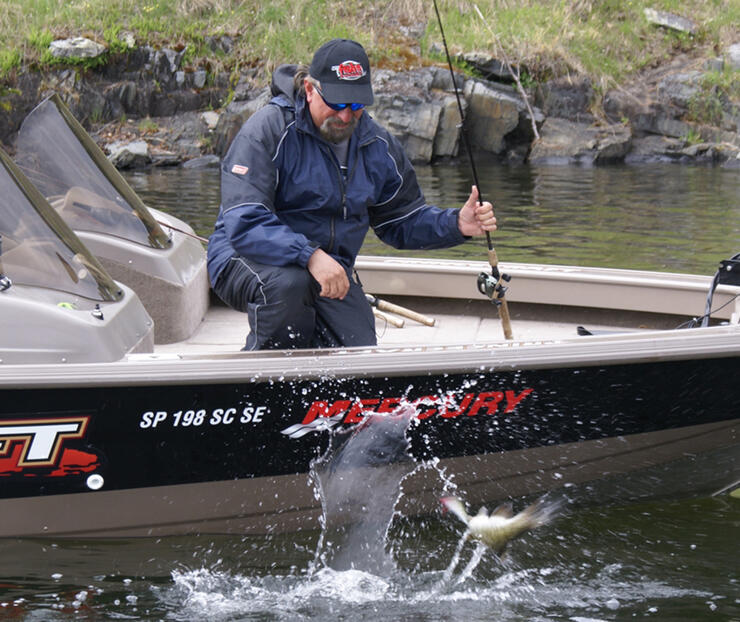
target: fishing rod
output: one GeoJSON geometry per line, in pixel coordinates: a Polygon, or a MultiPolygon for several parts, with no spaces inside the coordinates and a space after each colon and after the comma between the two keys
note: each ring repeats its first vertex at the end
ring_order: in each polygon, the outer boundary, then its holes
{"type": "Polygon", "coordinates": [[[209,239],[194,233],[192,233],[181,228],[176,227],[169,223],[158,219],[155,219],[158,224],[165,227],[169,229],[180,233],[195,239],[207,245],[209,241],[209,239]]]}
{"type": "MultiPolygon", "coordinates": [[[[490,275],[484,272],[479,275],[477,283],[478,289],[481,293],[487,296],[498,309],[501,320],[505,338],[509,340],[513,339],[510,317],[507,302],[505,298],[506,286],[502,283],[510,281],[510,276],[500,272],[498,266],[498,257],[489,231],[485,231],[486,240],[488,249],[488,259],[491,269],[490,275]]],[[[483,203],[483,198],[471,146],[467,138],[464,126],[464,111],[445,36],[441,17],[438,9],[437,0],[433,0],[434,9],[438,22],[456,99],[461,122],[461,137],[467,153],[474,183],[478,191],[478,202],[483,203]]]]}

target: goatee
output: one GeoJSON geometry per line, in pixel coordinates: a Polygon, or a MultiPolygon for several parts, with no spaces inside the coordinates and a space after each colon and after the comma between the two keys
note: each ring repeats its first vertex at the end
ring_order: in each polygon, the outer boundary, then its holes
{"type": "Polygon", "coordinates": [[[357,118],[352,116],[346,124],[337,117],[330,117],[325,120],[319,129],[321,136],[327,141],[335,143],[339,143],[349,138],[352,134],[357,124],[357,118]]]}

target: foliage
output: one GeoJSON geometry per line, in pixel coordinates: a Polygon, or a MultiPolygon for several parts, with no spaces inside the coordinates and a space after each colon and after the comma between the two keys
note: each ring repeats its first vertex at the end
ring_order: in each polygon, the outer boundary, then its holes
{"type": "Polygon", "coordinates": [[[698,92],[690,98],[688,116],[690,120],[715,125],[721,125],[725,112],[731,112],[733,105],[738,105],[731,103],[740,101],[740,72],[730,69],[725,69],[721,71],[713,71],[705,73],[702,78],[698,92]]]}
{"type": "Polygon", "coordinates": [[[703,140],[701,135],[695,128],[690,128],[687,133],[687,134],[682,137],[685,142],[690,145],[700,144],[703,140]]]}
{"type": "Polygon", "coordinates": [[[141,120],[138,125],[139,131],[144,134],[148,133],[152,133],[156,132],[159,128],[158,124],[149,117],[141,120]]]}
{"type": "MultiPolygon", "coordinates": [[[[184,63],[216,70],[234,71],[255,66],[266,73],[280,62],[308,62],[313,50],[326,39],[339,36],[356,38],[367,47],[372,60],[378,67],[440,62],[429,49],[442,41],[430,0],[358,0],[340,5],[323,0],[274,0],[268,3],[254,0],[102,0],[3,0],[0,4],[0,77],[23,63],[49,64],[62,62],[50,58],[47,45],[55,38],[82,35],[106,44],[110,55],[127,51],[120,35],[129,32],[141,44],[185,50],[184,63]],[[234,45],[228,53],[213,50],[208,39],[228,36],[234,45]]],[[[586,73],[603,86],[622,82],[637,70],[657,63],[681,50],[708,57],[740,38],[740,4],[735,0],[697,0],[689,4],[678,0],[437,0],[451,52],[474,50],[497,54],[503,50],[513,63],[527,68],[527,80],[533,83],[555,74],[586,73]],[[649,24],[643,14],[647,7],[679,13],[700,25],[697,36],[678,34],[649,24]]]]}

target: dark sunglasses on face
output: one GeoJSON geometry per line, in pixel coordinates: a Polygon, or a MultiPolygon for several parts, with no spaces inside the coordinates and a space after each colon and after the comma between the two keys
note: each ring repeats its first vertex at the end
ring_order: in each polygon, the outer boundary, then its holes
{"type": "Polygon", "coordinates": [[[338,104],[330,103],[325,99],[323,95],[319,89],[315,87],[315,89],[318,93],[326,105],[333,110],[337,111],[341,111],[349,107],[352,111],[356,111],[362,109],[366,105],[359,103],[344,103],[338,104]]]}

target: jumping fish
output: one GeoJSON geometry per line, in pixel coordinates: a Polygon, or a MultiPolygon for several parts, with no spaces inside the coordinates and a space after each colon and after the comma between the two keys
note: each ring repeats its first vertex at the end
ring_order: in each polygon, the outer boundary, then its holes
{"type": "Polygon", "coordinates": [[[445,509],[451,512],[468,526],[464,538],[470,537],[484,544],[500,556],[510,541],[525,532],[545,524],[549,522],[559,507],[559,503],[555,502],[546,504],[542,498],[515,515],[511,503],[506,503],[499,506],[489,515],[486,508],[481,508],[477,514],[473,516],[468,514],[462,502],[457,497],[442,497],[441,502],[445,509]]]}

